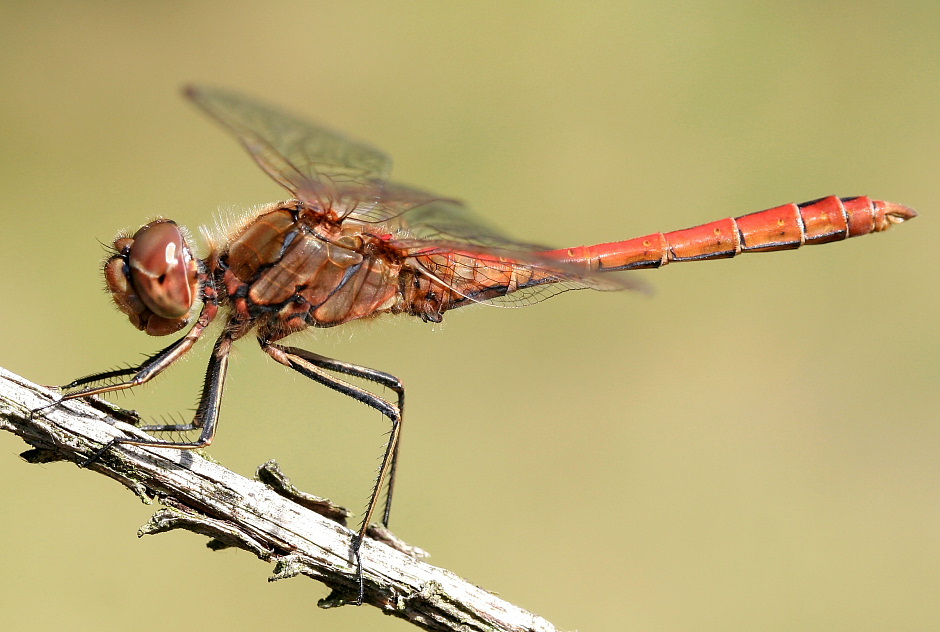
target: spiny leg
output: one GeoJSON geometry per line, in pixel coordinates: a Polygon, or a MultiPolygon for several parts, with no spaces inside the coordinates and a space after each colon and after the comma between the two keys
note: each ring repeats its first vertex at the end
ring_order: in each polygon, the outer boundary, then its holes
{"type": "Polygon", "coordinates": [[[112,439],[85,461],[84,466],[91,464],[110,448],[120,443],[152,447],[168,447],[180,449],[195,449],[208,446],[214,438],[220,411],[223,388],[228,369],[230,349],[233,341],[228,333],[223,333],[216,342],[207,368],[203,387],[195,415],[189,424],[165,424],[144,426],[140,429],[147,432],[186,431],[201,429],[200,437],[194,441],[175,441],[152,439],[136,439],[116,438],[112,439]]]}
{"type": "Polygon", "coordinates": [[[400,380],[391,374],[326,357],[300,348],[283,346],[259,337],[259,342],[263,350],[280,363],[319,383],[355,399],[379,411],[391,421],[392,426],[384,455],[360,529],[353,542],[352,551],[357,565],[358,587],[357,605],[361,605],[364,595],[364,584],[360,552],[360,548],[378,502],[384,482],[388,481],[382,524],[388,526],[395,472],[397,463],[404,399],[404,389],[400,380]],[[364,389],[331,375],[325,371],[331,371],[371,381],[389,388],[397,393],[397,405],[364,389]]]}
{"type": "MultiPolygon", "coordinates": [[[[196,322],[187,334],[136,366],[91,374],[63,386],[60,390],[80,389],[64,395],[57,402],[132,388],[147,383],[185,355],[201,337],[218,313],[218,304],[213,285],[208,282],[203,288],[203,306],[196,322]],[[111,380],[128,377],[116,383],[111,380]]],[[[228,361],[227,356],[231,340],[225,345],[224,353],[218,354],[223,341],[220,337],[207,371],[206,382],[196,417],[190,426],[196,427],[195,423],[206,416],[211,406],[210,387],[213,373],[220,374],[214,379],[217,383],[217,397],[221,397],[221,390],[228,361]]],[[[171,442],[148,442],[116,439],[109,442],[81,465],[86,466],[93,462],[108,449],[118,443],[130,443],[140,445],[168,445],[181,448],[194,447],[171,442]]],[[[143,430],[166,429],[172,428],[148,426],[143,430]]],[[[211,433],[204,432],[206,436],[211,443],[211,433]]],[[[218,405],[216,401],[215,406],[217,418],[218,405]]]]}
{"type": "Polygon", "coordinates": [[[78,379],[60,388],[66,390],[85,387],[62,396],[61,401],[131,388],[148,382],[186,354],[201,337],[218,313],[218,304],[214,296],[214,290],[210,284],[204,288],[204,304],[196,322],[187,334],[147,359],[137,366],[96,373],[78,379]],[[114,383],[100,383],[131,376],[129,379],[114,383]]]}
{"type": "MultiPolygon", "coordinates": [[[[396,408],[398,423],[402,420],[404,403],[404,388],[400,379],[393,375],[374,369],[323,356],[307,350],[295,347],[285,347],[268,342],[268,346],[279,349],[287,354],[303,359],[319,368],[371,381],[388,388],[397,394],[397,404],[393,406],[387,400],[372,393],[356,387],[343,381],[327,376],[331,383],[327,383],[314,376],[309,377],[376,409],[395,423],[395,416],[389,414],[390,408],[394,414],[396,408]],[[341,384],[342,388],[334,385],[341,384]],[[351,390],[344,390],[347,386],[351,390]]],[[[397,467],[398,452],[397,447],[393,453],[386,478],[388,482],[382,521],[383,525],[387,527],[389,522],[391,499],[394,487],[395,474],[397,467]]],[[[266,348],[263,341],[261,347],[266,348]]]]}
{"type": "Polygon", "coordinates": [[[96,373],[79,378],[61,387],[62,390],[80,389],[63,395],[62,401],[128,389],[147,383],[179,359],[193,347],[199,336],[193,337],[191,332],[148,358],[142,363],[136,366],[96,373]],[[123,378],[128,376],[130,378],[119,382],[110,382],[117,378],[123,378]]]}

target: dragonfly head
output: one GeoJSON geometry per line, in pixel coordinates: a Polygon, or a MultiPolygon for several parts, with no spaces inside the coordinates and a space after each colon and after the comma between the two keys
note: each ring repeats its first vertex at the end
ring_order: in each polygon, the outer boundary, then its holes
{"type": "Polygon", "coordinates": [[[184,230],[171,220],[159,219],[142,226],[132,237],[120,234],[113,244],[115,252],[104,264],[104,275],[107,287],[119,309],[127,315],[134,326],[150,335],[159,336],[174,333],[187,325],[200,292],[198,274],[198,260],[193,256],[184,230]]]}

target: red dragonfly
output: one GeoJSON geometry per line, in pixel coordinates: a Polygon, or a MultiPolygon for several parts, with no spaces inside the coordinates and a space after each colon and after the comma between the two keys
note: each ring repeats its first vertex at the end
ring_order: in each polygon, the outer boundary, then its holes
{"type": "Polygon", "coordinates": [[[310,327],[330,327],[383,314],[407,314],[438,323],[447,310],[478,303],[518,306],[533,303],[570,289],[614,290],[636,285],[604,272],[659,267],[672,262],[725,258],[743,253],[793,249],[882,231],[917,214],[905,206],[863,197],[829,197],[801,204],[791,204],[670,233],[658,233],[625,241],[557,250],[509,239],[470,214],[461,202],[388,182],[391,160],[379,150],[241,95],[207,87],[190,87],[184,94],[236,137],[263,170],[290,193],[293,199],[269,205],[242,219],[224,235],[211,240],[207,257],[194,256],[187,231],[169,219],[158,219],[117,237],[103,271],[112,298],[135,327],[157,337],[189,328],[185,335],[136,366],[93,374],[66,385],[68,399],[131,388],[148,382],[186,354],[223,310],[226,325],[216,341],[195,415],[189,424],[143,426],[145,432],[200,430],[198,439],[186,442],[122,438],[105,445],[90,461],[117,443],[190,449],[209,446],[216,431],[231,348],[235,341],[251,333],[271,358],[317,382],[375,408],[391,421],[391,431],[366,512],[351,551],[357,563],[360,604],[364,586],[359,549],[384,490],[383,525],[388,525],[396,469],[404,400],[402,381],[391,374],[337,360],[279,342],[287,336],[310,327]],[[391,389],[396,396],[387,400],[338,376],[351,376],[391,389]]]}

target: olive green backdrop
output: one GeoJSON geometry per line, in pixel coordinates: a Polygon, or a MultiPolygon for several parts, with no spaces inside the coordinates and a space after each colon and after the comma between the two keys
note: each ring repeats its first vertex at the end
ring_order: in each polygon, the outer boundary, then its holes
{"type": "MultiPolygon", "coordinates": [[[[231,140],[178,96],[184,81],[211,82],[263,97],[374,143],[396,158],[395,179],[459,198],[519,238],[561,246],[617,240],[831,194],[864,194],[914,205],[922,217],[891,232],[820,248],[634,273],[655,287],[656,295],[571,293],[525,310],[474,308],[450,313],[441,327],[395,318],[308,335],[298,342],[325,354],[393,372],[407,383],[409,402],[392,528],[444,566],[569,630],[931,630],[940,627],[940,464],[937,224],[940,213],[940,5],[935,2],[656,2],[599,3],[407,2],[3,3],[0,7],[0,365],[50,385],[140,358],[165,343],[133,330],[102,293],[98,269],[103,247],[117,231],[163,214],[193,228],[284,195],[231,140]]],[[[154,511],[108,480],[68,464],[26,465],[16,457],[26,446],[6,434],[0,439],[0,620],[10,630],[405,630],[407,625],[368,608],[316,609],[325,587],[304,579],[267,584],[272,568],[239,551],[209,552],[200,537],[180,532],[138,540],[135,529],[154,511]]],[[[291,374],[245,341],[234,361],[213,457],[245,475],[275,457],[299,486],[359,510],[365,503],[387,426],[377,413],[291,374]]],[[[189,412],[196,398],[205,350],[139,395],[116,400],[152,415],[189,412]]]]}

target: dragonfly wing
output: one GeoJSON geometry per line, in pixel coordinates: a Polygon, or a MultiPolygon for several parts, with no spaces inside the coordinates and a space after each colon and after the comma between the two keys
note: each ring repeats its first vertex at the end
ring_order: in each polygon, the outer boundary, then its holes
{"type": "Polygon", "coordinates": [[[564,291],[579,289],[591,289],[605,291],[628,289],[646,290],[646,285],[636,279],[619,275],[602,275],[580,266],[544,256],[537,252],[476,245],[472,243],[416,239],[392,240],[391,245],[404,256],[406,264],[418,274],[429,278],[470,302],[492,304],[507,307],[518,307],[539,302],[564,291]]]}
{"type": "Polygon", "coordinates": [[[511,239],[469,211],[461,202],[387,182],[392,160],[380,151],[329,129],[234,92],[203,86],[187,87],[186,96],[235,135],[265,172],[310,208],[332,214],[336,220],[348,219],[376,226],[376,232],[390,236],[392,246],[409,255],[415,269],[433,276],[436,272],[445,273],[439,280],[470,300],[518,305],[541,300],[562,291],[579,288],[618,289],[635,285],[603,277],[539,254],[549,248],[511,239]],[[500,274],[505,275],[508,265],[539,282],[500,291],[500,274]]]}
{"type": "Polygon", "coordinates": [[[598,274],[576,264],[567,263],[546,255],[551,248],[512,239],[477,216],[461,202],[388,182],[380,203],[367,210],[358,210],[349,217],[362,222],[376,224],[378,233],[389,235],[389,243],[415,271],[431,278],[472,302],[519,306],[541,301],[566,290],[587,288],[599,290],[645,289],[637,280],[598,274]],[[525,283],[515,284],[514,279],[529,279],[525,283]]]}
{"type": "Polygon", "coordinates": [[[634,289],[642,291],[646,289],[644,284],[636,282],[628,282],[620,283],[605,278],[602,282],[589,284],[582,281],[561,281],[525,288],[514,292],[501,295],[477,302],[502,307],[522,307],[541,302],[559,294],[570,290],[591,289],[605,291],[614,291],[626,289],[634,289]]]}
{"type": "Polygon", "coordinates": [[[509,237],[467,208],[461,201],[443,197],[394,183],[386,183],[379,203],[370,208],[359,208],[348,216],[367,223],[384,224],[384,230],[402,240],[419,240],[425,242],[446,242],[492,248],[516,252],[534,252],[550,249],[545,246],[523,242],[509,237]]]}
{"type": "Polygon", "coordinates": [[[352,140],[335,131],[310,122],[274,107],[230,91],[204,86],[190,86],[185,89],[186,96],[235,135],[264,171],[301,201],[317,206],[324,211],[337,206],[345,216],[356,208],[370,208],[381,195],[391,168],[391,159],[382,152],[364,143],[352,140]]]}

